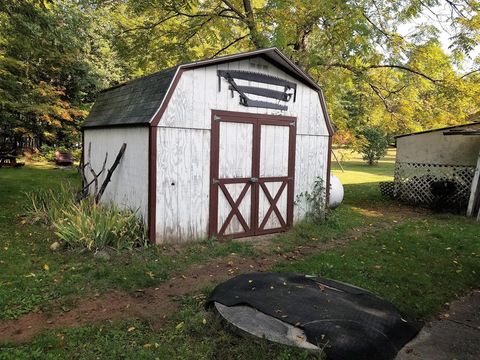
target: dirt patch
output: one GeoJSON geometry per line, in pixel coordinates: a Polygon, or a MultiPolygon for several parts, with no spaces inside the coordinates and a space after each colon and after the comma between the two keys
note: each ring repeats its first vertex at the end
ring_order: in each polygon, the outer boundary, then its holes
{"type": "MultiPolygon", "coordinates": [[[[0,342],[13,342],[18,343],[30,341],[33,337],[44,330],[93,324],[109,320],[141,319],[149,321],[155,330],[161,329],[168,317],[179,307],[179,302],[174,300],[180,296],[193,293],[210,284],[215,284],[241,273],[267,270],[280,261],[295,261],[316,253],[344,246],[350,242],[360,238],[362,234],[378,231],[395,225],[405,219],[420,215],[426,212],[400,206],[391,207],[386,208],[368,209],[377,213],[389,215],[389,220],[378,222],[374,225],[352,229],[350,233],[340,239],[335,239],[325,243],[313,240],[307,245],[297,246],[293,251],[282,253],[276,253],[272,246],[271,237],[266,237],[258,240],[258,247],[262,255],[256,258],[243,258],[236,255],[214,259],[205,263],[193,265],[183,272],[174,274],[170,280],[154,288],[140,289],[131,293],[116,291],[109,292],[95,296],[80,299],[72,310],[65,312],[55,308],[49,315],[41,312],[27,314],[16,320],[0,321],[0,342]]],[[[175,253],[181,249],[174,249],[175,253]]]]}
{"type": "Polygon", "coordinates": [[[273,256],[267,259],[246,259],[233,256],[202,264],[193,266],[183,273],[175,274],[173,278],[155,288],[140,289],[132,293],[121,292],[117,291],[105,293],[98,296],[79,300],[75,308],[66,313],[56,309],[49,315],[40,312],[27,314],[16,320],[9,320],[0,322],[0,342],[26,342],[30,340],[37,334],[45,330],[63,327],[74,327],[82,325],[99,323],[108,320],[136,319],[148,320],[154,329],[159,329],[164,325],[167,316],[176,310],[179,305],[174,298],[197,291],[208,284],[220,282],[241,272],[265,270],[277,261],[283,259],[281,256],[273,256]]]}

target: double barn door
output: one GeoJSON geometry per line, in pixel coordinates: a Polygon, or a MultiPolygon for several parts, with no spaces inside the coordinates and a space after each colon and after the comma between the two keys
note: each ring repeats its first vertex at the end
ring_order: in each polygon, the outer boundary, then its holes
{"type": "Polygon", "coordinates": [[[213,111],[211,140],[210,219],[209,234],[221,238],[232,238],[272,233],[286,230],[293,223],[293,198],[296,124],[295,118],[287,117],[213,111]]]}

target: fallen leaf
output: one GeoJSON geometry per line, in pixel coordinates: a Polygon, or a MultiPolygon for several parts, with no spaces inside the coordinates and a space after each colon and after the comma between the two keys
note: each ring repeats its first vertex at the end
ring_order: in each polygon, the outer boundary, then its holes
{"type": "Polygon", "coordinates": [[[182,322],[178,323],[175,328],[176,330],[180,330],[184,325],[184,324],[183,320],[182,322]]]}
{"type": "Polygon", "coordinates": [[[204,318],[202,321],[202,322],[205,326],[207,324],[207,320],[204,318]]]}
{"type": "Polygon", "coordinates": [[[129,327],[127,330],[127,332],[131,332],[135,330],[135,327],[131,326],[133,327],[129,327]]]}
{"type": "Polygon", "coordinates": [[[49,271],[49,265],[48,264],[44,264],[43,266],[43,270],[48,271],[49,271]]]}

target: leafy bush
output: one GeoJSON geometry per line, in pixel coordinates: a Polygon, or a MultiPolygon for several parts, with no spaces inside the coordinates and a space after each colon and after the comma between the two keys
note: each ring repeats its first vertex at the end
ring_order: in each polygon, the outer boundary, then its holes
{"type": "Polygon", "coordinates": [[[123,210],[114,205],[96,204],[90,197],[77,202],[75,198],[75,192],[70,186],[64,186],[57,191],[49,190],[42,190],[29,193],[30,204],[27,208],[27,213],[33,222],[41,222],[53,227],[55,233],[64,244],[73,248],[83,247],[89,250],[97,250],[107,247],[113,247],[117,249],[129,249],[146,244],[146,229],[142,220],[138,218],[135,212],[128,210],[123,210]]]}
{"type": "Polygon", "coordinates": [[[306,204],[306,218],[314,222],[319,223],[323,222],[326,218],[327,206],[325,199],[325,188],[324,183],[322,178],[318,177],[314,180],[314,184],[311,192],[307,191],[301,193],[297,196],[296,200],[296,204],[299,205],[303,202],[306,204]]]}
{"type": "Polygon", "coordinates": [[[355,150],[362,154],[362,158],[370,165],[373,165],[377,163],[379,159],[386,155],[388,146],[388,139],[386,135],[379,129],[374,127],[367,127],[360,133],[360,137],[354,144],[355,150]]]}
{"type": "Polygon", "coordinates": [[[75,160],[80,160],[81,154],[81,148],[70,148],[66,146],[50,146],[45,144],[40,147],[39,152],[32,157],[32,160],[38,160],[55,161],[55,151],[66,152],[70,152],[75,160]]]}

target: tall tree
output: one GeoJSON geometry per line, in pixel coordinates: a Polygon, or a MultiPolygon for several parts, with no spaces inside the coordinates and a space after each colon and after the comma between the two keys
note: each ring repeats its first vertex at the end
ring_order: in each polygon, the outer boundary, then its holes
{"type": "Polygon", "coordinates": [[[321,2],[314,0],[196,0],[167,1],[152,0],[128,0],[114,7],[121,30],[119,37],[123,55],[146,72],[180,62],[268,46],[278,46],[299,63],[325,88],[334,120],[339,128],[355,128],[359,123],[374,122],[382,123],[388,131],[396,132],[464,121],[465,117],[479,110],[479,102],[474,96],[479,70],[475,69],[466,77],[462,77],[460,65],[463,57],[468,57],[478,42],[480,33],[479,12],[480,6],[477,0],[458,0],[445,2],[451,13],[442,25],[453,28],[452,55],[443,53],[437,41],[438,29],[433,26],[418,26],[408,38],[400,34],[399,27],[426,13],[438,17],[441,0],[351,0],[326,0],[321,2]],[[421,109],[437,109],[429,114],[421,109]],[[452,101],[446,101],[448,95],[452,101]]]}
{"type": "Polygon", "coordinates": [[[108,34],[108,24],[100,21],[101,12],[95,12],[91,9],[69,1],[11,0],[0,4],[0,110],[0,130],[4,135],[11,136],[34,135],[45,141],[56,142],[71,141],[77,126],[86,115],[88,108],[85,104],[91,102],[95,92],[113,82],[121,80],[124,76],[121,66],[116,61],[108,34]]]}

